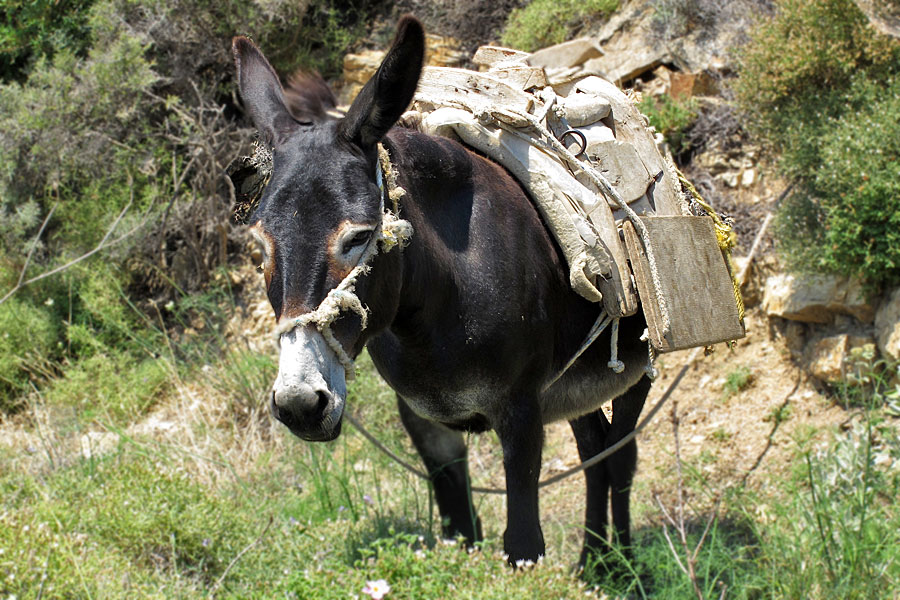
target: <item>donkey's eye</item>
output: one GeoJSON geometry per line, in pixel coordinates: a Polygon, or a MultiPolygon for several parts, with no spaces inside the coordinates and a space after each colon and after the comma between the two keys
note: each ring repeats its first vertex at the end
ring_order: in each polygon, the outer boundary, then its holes
{"type": "Polygon", "coordinates": [[[372,234],[372,230],[360,230],[345,239],[342,246],[342,251],[345,255],[356,249],[366,245],[370,239],[372,234]]]}

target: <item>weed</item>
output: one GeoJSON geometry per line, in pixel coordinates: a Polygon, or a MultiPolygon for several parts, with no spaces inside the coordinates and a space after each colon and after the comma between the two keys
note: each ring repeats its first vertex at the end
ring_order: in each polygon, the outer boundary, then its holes
{"type": "Polygon", "coordinates": [[[522,8],[513,10],[509,15],[502,37],[502,43],[507,46],[530,52],[565,41],[575,29],[593,20],[605,19],[618,8],[618,0],[590,0],[579,2],[572,0],[533,0],[522,8]]]}
{"type": "Polygon", "coordinates": [[[787,503],[776,506],[778,518],[772,527],[760,532],[765,541],[761,563],[775,592],[782,597],[857,598],[889,597],[896,592],[900,576],[900,516],[892,502],[900,490],[900,472],[891,467],[900,455],[900,441],[895,430],[869,415],[823,451],[804,446],[799,452],[804,466],[796,475],[787,503]]]}
{"type": "Polygon", "coordinates": [[[724,443],[730,440],[733,436],[733,434],[725,429],[720,427],[713,431],[710,437],[715,441],[720,443],[724,443]]]}
{"type": "Polygon", "coordinates": [[[727,374],[723,385],[722,401],[726,400],[732,396],[748,388],[754,382],[754,376],[750,368],[746,366],[739,366],[727,374]]]}
{"type": "Polygon", "coordinates": [[[791,405],[787,403],[783,403],[783,404],[773,407],[770,412],[763,417],[763,422],[770,422],[774,425],[779,425],[785,422],[791,417],[792,411],[791,405]]]}
{"type": "Polygon", "coordinates": [[[877,351],[874,344],[866,344],[852,349],[847,359],[843,379],[832,386],[838,403],[845,408],[862,407],[868,409],[874,409],[884,406],[896,405],[897,399],[900,392],[900,384],[893,382],[900,369],[900,363],[882,359],[876,359],[877,351]]]}
{"type": "Polygon", "coordinates": [[[672,150],[675,155],[680,155],[690,150],[689,142],[686,137],[686,133],[697,118],[697,105],[695,100],[691,98],[683,99],[674,99],[668,95],[662,95],[658,97],[645,97],[638,105],[641,112],[647,116],[651,126],[664,135],[672,150]]]}

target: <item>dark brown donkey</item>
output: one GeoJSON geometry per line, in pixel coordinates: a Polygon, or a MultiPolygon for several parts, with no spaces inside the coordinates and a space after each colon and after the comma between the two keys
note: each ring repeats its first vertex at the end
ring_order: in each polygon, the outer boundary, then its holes
{"type": "MultiPolygon", "coordinates": [[[[273,174],[249,223],[264,247],[267,293],[279,324],[281,356],[271,404],[274,414],[298,436],[311,441],[331,440],[339,435],[346,392],[345,369],[366,345],[382,378],[397,392],[400,415],[430,474],[446,535],[462,535],[470,542],[481,539],[481,528],[471,501],[462,431],[496,430],[502,445],[508,502],[504,546],[510,562],[536,559],[546,551],[539,520],[538,486],[544,423],[569,419],[582,459],[598,453],[633,430],[649,388],[647,347],[638,339],[646,325],[641,315],[622,320],[619,353],[626,367],[619,375],[607,368],[610,345],[608,330],[553,386],[541,390],[574,354],[599,315],[600,305],[588,302],[570,290],[567,265],[526,192],[503,168],[455,142],[394,126],[413,98],[423,62],[424,36],[420,22],[407,16],[400,21],[394,43],[374,77],[367,83],[343,118],[334,114],[334,96],[309,76],[283,90],[277,75],[259,50],[247,38],[237,37],[233,44],[241,96],[263,139],[274,148],[273,174]],[[305,320],[381,238],[386,193],[376,183],[379,141],[387,149],[405,194],[400,201],[400,215],[415,231],[405,248],[378,252],[356,284],[356,293],[367,310],[343,310],[326,332],[305,320]],[[608,422],[599,405],[613,397],[613,422],[608,422]]],[[[587,470],[586,536],[581,561],[605,548],[609,497],[616,541],[629,548],[629,496],[636,460],[636,446],[633,441],[603,463],[587,470]]]]}

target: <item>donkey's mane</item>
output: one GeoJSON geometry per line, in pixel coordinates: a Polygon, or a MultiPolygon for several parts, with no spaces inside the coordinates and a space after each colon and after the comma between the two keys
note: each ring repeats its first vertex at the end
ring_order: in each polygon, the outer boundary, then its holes
{"type": "Polygon", "coordinates": [[[337,105],[337,100],[333,92],[320,74],[315,71],[299,70],[287,79],[287,84],[284,89],[284,94],[288,109],[295,118],[302,121],[309,120],[318,120],[327,118],[329,112],[335,110],[337,105]]]}
{"type": "MultiPolygon", "coordinates": [[[[344,112],[337,108],[337,99],[330,87],[321,75],[316,71],[307,71],[300,69],[287,79],[287,83],[284,87],[284,94],[288,109],[293,116],[300,121],[319,120],[335,115],[335,111],[344,112]]],[[[415,131],[422,131],[422,116],[417,113],[411,112],[406,114],[396,123],[398,127],[415,131]]]]}

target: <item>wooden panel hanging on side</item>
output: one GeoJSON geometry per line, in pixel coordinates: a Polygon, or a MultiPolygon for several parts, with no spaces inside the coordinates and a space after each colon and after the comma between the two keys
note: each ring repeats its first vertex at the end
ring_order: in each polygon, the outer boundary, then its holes
{"type": "Polygon", "coordinates": [[[631,222],[625,220],[623,227],[628,255],[646,319],[651,343],[656,350],[663,352],[708,345],[745,337],[744,325],[739,316],[731,278],[723,256],[717,244],[713,222],[709,217],[684,216],[639,217],[647,230],[656,262],[661,286],[659,293],[664,299],[669,312],[669,328],[665,326],[657,299],[657,295],[643,243],[631,222]]]}

